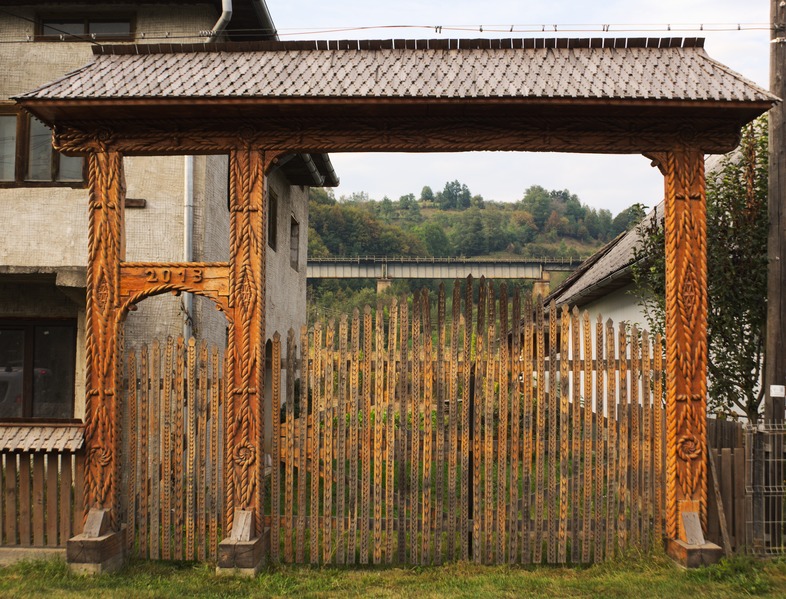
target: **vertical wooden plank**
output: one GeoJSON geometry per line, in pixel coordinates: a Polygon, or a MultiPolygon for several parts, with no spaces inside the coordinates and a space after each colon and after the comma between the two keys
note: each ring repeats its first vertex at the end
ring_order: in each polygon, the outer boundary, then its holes
{"type": "Polygon", "coordinates": [[[333,558],[333,482],[334,436],[335,396],[334,377],[335,355],[335,323],[332,319],[328,324],[326,335],[325,370],[325,409],[326,419],[324,457],[325,466],[323,478],[323,563],[329,563],[333,558]]]}
{"type": "MultiPolygon", "coordinates": [[[[18,475],[18,479],[12,482],[19,487],[17,494],[19,503],[18,512],[18,520],[19,542],[20,546],[30,546],[31,544],[31,480],[31,459],[34,454],[26,453],[19,454],[18,475]]],[[[17,511],[15,505],[13,511],[17,511]]]]}
{"type": "Polygon", "coordinates": [[[372,344],[373,336],[371,306],[365,306],[364,310],[363,333],[363,412],[362,416],[363,426],[363,438],[361,446],[362,462],[361,514],[360,529],[360,563],[365,565],[369,563],[370,509],[370,483],[372,468],[371,458],[372,442],[371,414],[372,364],[372,344]]]}
{"type": "Polygon", "coordinates": [[[594,540],[593,561],[597,563],[603,560],[603,542],[605,538],[604,528],[605,524],[604,494],[607,474],[605,467],[606,461],[606,448],[604,394],[603,360],[604,340],[602,319],[599,314],[596,326],[595,353],[594,359],[595,367],[595,410],[594,417],[595,461],[594,540]]]}
{"type": "Polygon", "coordinates": [[[46,473],[46,506],[45,510],[46,518],[46,544],[50,547],[57,547],[57,542],[58,524],[57,519],[58,513],[57,504],[58,482],[58,462],[56,453],[44,453],[46,473]]]}
{"type": "Polygon", "coordinates": [[[485,344],[484,337],[487,332],[485,327],[486,319],[486,281],[482,276],[479,285],[479,295],[477,315],[475,362],[473,433],[473,540],[472,548],[474,561],[480,564],[482,560],[483,550],[481,544],[481,537],[483,522],[482,507],[483,503],[482,498],[481,476],[483,452],[482,437],[483,437],[482,420],[484,412],[485,382],[486,363],[485,358],[485,344]]]}
{"type": "Polygon", "coordinates": [[[652,434],[651,425],[651,416],[652,412],[650,386],[651,377],[650,346],[648,331],[644,330],[642,334],[641,381],[642,415],[641,427],[642,431],[641,456],[642,464],[641,471],[642,485],[641,498],[642,530],[642,546],[645,551],[649,550],[650,543],[651,499],[652,498],[651,453],[652,434]]]}
{"type": "Polygon", "coordinates": [[[299,425],[298,438],[299,449],[298,456],[298,479],[297,492],[298,500],[296,560],[298,564],[305,564],[305,546],[307,494],[307,470],[308,458],[307,447],[309,370],[308,365],[308,329],[302,324],[300,334],[300,388],[299,405],[300,409],[298,421],[299,425]]]}
{"type": "Polygon", "coordinates": [[[424,288],[421,299],[421,314],[423,326],[423,341],[422,345],[423,359],[423,480],[423,511],[421,564],[425,565],[431,563],[432,535],[433,537],[431,508],[432,488],[432,422],[433,400],[433,377],[432,332],[430,322],[430,304],[428,291],[424,288]]]}
{"type": "Polygon", "coordinates": [[[558,460],[554,458],[558,455],[558,445],[559,433],[558,429],[559,411],[557,377],[557,353],[558,349],[557,334],[558,329],[556,304],[553,300],[549,307],[549,387],[548,410],[548,506],[547,514],[548,520],[547,556],[548,563],[557,563],[558,510],[557,482],[558,460]]]}
{"type": "Polygon", "coordinates": [[[639,381],[640,369],[638,329],[634,324],[630,340],[631,354],[630,415],[630,542],[633,547],[640,548],[640,468],[641,461],[639,416],[640,412],[639,393],[639,381]]]}
{"type": "MultiPolygon", "coordinates": [[[[322,370],[323,342],[321,321],[314,325],[312,346],[309,352],[313,358],[311,366],[312,372],[311,380],[312,388],[312,419],[311,442],[312,459],[311,464],[311,501],[310,524],[310,562],[315,565],[319,563],[320,499],[319,489],[322,470],[322,453],[320,449],[321,432],[324,427],[324,407],[322,397],[322,389],[323,381],[322,370]]],[[[353,387],[357,387],[357,374],[355,370],[353,387]]],[[[353,321],[353,342],[355,333],[355,325],[353,321]]],[[[357,351],[353,357],[357,359],[357,351]]]]}
{"type": "Polygon", "coordinates": [[[505,562],[507,518],[507,508],[509,501],[507,494],[508,468],[508,420],[510,396],[509,392],[508,311],[507,285],[503,283],[500,287],[499,302],[499,336],[495,338],[497,361],[498,408],[499,414],[498,423],[497,462],[497,491],[496,495],[497,523],[496,531],[497,537],[496,563],[500,564],[505,562]]]}
{"type": "Polygon", "coordinates": [[[162,431],[162,479],[161,483],[162,511],[162,558],[168,560],[172,558],[171,536],[172,532],[172,416],[172,384],[174,341],[173,336],[168,336],[164,351],[163,398],[161,409],[162,431]]]}
{"type": "MultiPolygon", "coordinates": [[[[137,383],[136,352],[132,349],[128,353],[127,368],[128,387],[127,396],[129,418],[128,425],[129,444],[128,449],[128,484],[127,488],[128,496],[128,525],[126,538],[128,555],[136,555],[134,549],[137,536],[136,523],[136,518],[138,506],[138,497],[137,464],[139,459],[137,449],[137,440],[139,435],[137,397],[137,383]]],[[[81,512],[81,506],[77,506],[75,501],[75,509],[81,512]]],[[[74,511],[74,521],[77,515],[74,511]]]]}
{"type": "Polygon", "coordinates": [[[461,426],[461,521],[460,529],[461,543],[461,559],[466,560],[470,559],[469,540],[469,523],[471,515],[469,511],[469,457],[471,449],[470,442],[470,423],[471,345],[473,313],[472,278],[470,274],[466,279],[462,344],[460,359],[461,379],[462,383],[461,426]]]}
{"type": "Polygon", "coordinates": [[[606,557],[612,560],[615,555],[617,511],[617,458],[618,454],[617,435],[616,364],[616,347],[612,322],[609,318],[606,324],[606,373],[607,389],[606,393],[608,441],[607,462],[607,500],[605,516],[606,522],[606,557]]]}
{"type": "Polygon", "coordinates": [[[582,430],[581,389],[581,327],[578,307],[574,306],[571,315],[572,374],[572,425],[571,454],[572,458],[571,495],[572,509],[571,532],[571,562],[575,564],[579,563],[581,539],[580,532],[580,509],[582,494],[582,485],[581,481],[583,473],[581,468],[582,442],[581,434],[582,430]]]}
{"type": "Polygon", "coordinates": [[[206,557],[208,527],[207,526],[206,501],[207,469],[208,456],[207,445],[208,440],[207,425],[208,394],[209,390],[208,381],[208,348],[206,340],[202,340],[199,347],[198,362],[198,384],[199,388],[197,410],[197,445],[196,449],[197,457],[197,522],[198,526],[197,549],[197,556],[200,561],[204,561],[206,557]]]}
{"type": "Polygon", "coordinates": [[[5,523],[5,544],[11,546],[18,545],[17,534],[17,497],[17,454],[10,453],[5,455],[4,490],[4,499],[3,503],[4,507],[5,523]]]}
{"type": "Polygon", "coordinates": [[[187,433],[186,494],[186,559],[196,559],[195,546],[196,524],[195,520],[196,480],[196,443],[197,395],[197,355],[196,340],[192,337],[187,340],[187,386],[188,390],[187,403],[187,417],[186,421],[187,433]]]}
{"type": "Polygon", "coordinates": [[[150,379],[148,346],[144,344],[141,349],[140,360],[139,421],[139,449],[140,463],[139,494],[140,498],[139,519],[139,556],[144,559],[148,558],[149,541],[148,532],[149,504],[149,493],[148,458],[150,449],[148,444],[149,426],[149,408],[148,403],[150,379]]]}
{"type": "Polygon", "coordinates": [[[412,341],[412,396],[411,443],[410,494],[410,564],[418,564],[420,552],[419,523],[421,521],[419,484],[421,431],[420,430],[422,366],[422,352],[420,347],[421,317],[421,306],[417,292],[413,296],[412,341]]]}
{"type": "MultiPolygon", "coordinates": [[[[358,482],[358,439],[359,433],[358,426],[359,406],[358,395],[360,337],[359,312],[356,307],[353,312],[351,327],[350,385],[350,474],[349,497],[349,524],[347,554],[348,564],[355,564],[356,556],[357,520],[358,514],[357,502],[358,482]]],[[[312,460],[316,458],[312,455],[312,460]]]]}
{"type": "Polygon", "coordinates": [[[149,443],[150,451],[149,455],[150,497],[150,559],[160,559],[160,516],[161,512],[160,497],[160,427],[159,423],[161,396],[161,351],[159,339],[155,338],[152,343],[150,358],[150,381],[149,414],[150,421],[149,436],[149,443]]]}
{"type": "Polygon", "coordinates": [[[72,518],[73,524],[73,535],[79,534],[83,531],[84,499],[84,484],[85,462],[85,453],[83,450],[76,453],[75,458],[74,489],[74,509],[72,518]]]}
{"type": "Polygon", "coordinates": [[[537,388],[536,413],[537,443],[535,450],[536,466],[535,524],[533,561],[536,564],[542,564],[544,503],[545,487],[547,480],[545,458],[547,444],[546,423],[546,379],[545,372],[544,309],[542,298],[538,297],[536,319],[537,353],[536,352],[537,368],[536,384],[537,388]]]}
{"type": "Polygon", "coordinates": [[[558,562],[562,564],[566,563],[568,511],[568,504],[569,492],[568,485],[570,454],[568,423],[569,419],[569,364],[570,316],[567,304],[563,304],[560,320],[561,327],[560,370],[559,422],[560,438],[559,466],[560,470],[559,493],[559,526],[558,549],[558,562]]]}
{"type": "MultiPolygon", "coordinates": [[[[186,357],[185,341],[182,335],[177,338],[175,350],[175,394],[173,398],[174,422],[175,433],[173,441],[174,475],[174,519],[173,523],[174,533],[174,559],[178,560],[183,559],[183,533],[185,526],[185,484],[186,480],[184,464],[184,443],[186,382],[186,357]]],[[[140,430],[144,431],[145,423],[140,422],[140,430]]],[[[144,408],[140,406],[140,413],[145,414],[144,408]]],[[[145,512],[141,512],[140,517],[144,518],[145,512]]],[[[142,377],[142,382],[146,379],[142,377]]]]}
{"type": "Polygon", "coordinates": [[[352,353],[350,357],[349,390],[350,395],[349,448],[349,529],[347,545],[347,563],[354,564],[355,560],[357,533],[357,521],[358,513],[357,504],[358,480],[358,382],[360,351],[360,314],[356,307],[352,315],[352,329],[350,334],[352,343],[352,353]]]}
{"type": "Polygon", "coordinates": [[[456,504],[457,494],[456,478],[458,473],[458,409],[460,381],[459,352],[459,326],[461,315],[461,297],[460,280],[456,279],[454,282],[452,300],[451,337],[450,341],[447,400],[448,404],[448,446],[447,451],[448,467],[447,493],[448,497],[447,546],[447,559],[452,560],[456,558],[455,547],[456,524],[457,520],[456,504]]]}
{"type": "Polygon", "coordinates": [[[270,555],[273,562],[280,562],[280,546],[281,524],[280,516],[281,486],[280,476],[281,470],[281,428],[280,423],[281,401],[281,341],[280,334],[277,330],[273,335],[271,364],[272,380],[272,428],[271,451],[272,455],[271,478],[271,540],[270,555]]]}
{"type": "Polygon", "coordinates": [[[628,505],[628,498],[627,481],[629,464],[628,447],[628,425],[629,417],[627,359],[628,354],[626,333],[624,323],[620,323],[618,338],[619,382],[618,425],[618,471],[617,478],[619,482],[618,536],[620,552],[624,552],[628,547],[628,526],[626,517],[628,505]]]}
{"type": "Polygon", "coordinates": [[[523,351],[523,399],[522,412],[523,416],[522,431],[522,505],[521,509],[522,531],[522,543],[521,558],[523,563],[529,563],[531,559],[531,546],[532,520],[531,516],[532,476],[533,454],[538,451],[539,445],[533,442],[533,438],[538,443],[540,438],[535,436],[533,429],[533,358],[534,354],[533,331],[533,309],[531,298],[527,297],[524,310],[523,351]]]}
{"type": "MultiPolygon", "coordinates": [[[[71,518],[72,506],[73,469],[72,462],[73,454],[69,453],[62,453],[60,461],[60,479],[59,483],[60,489],[59,493],[60,499],[59,522],[59,546],[65,546],[68,540],[71,536],[72,522],[71,518]]],[[[126,534],[131,534],[128,530],[126,534]]]]}
{"type": "Polygon", "coordinates": [[[747,542],[745,535],[745,465],[746,467],[744,447],[738,446],[733,450],[734,476],[734,504],[733,508],[734,518],[734,540],[735,548],[739,551],[747,542]]]}
{"type": "Polygon", "coordinates": [[[8,511],[9,511],[5,503],[5,476],[6,470],[5,462],[8,455],[7,453],[0,453],[0,543],[7,544],[4,533],[5,532],[6,516],[8,511]]]}
{"type": "Polygon", "coordinates": [[[385,552],[386,562],[390,564],[393,560],[394,487],[394,450],[396,446],[394,420],[394,405],[396,398],[396,382],[398,327],[398,310],[397,299],[393,297],[390,307],[388,334],[388,352],[387,393],[385,398],[386,418],[385,441],[385,493],[386,545],[385,552]]]}
{"type": "MultiPolygon", "coordinates": [[[[734,481],[732,467],[733,467],[732,448],[725,447],[720,450],[720,486],[726,524],[726,531],[733,531],[733,505],[734,481]]],[[[722,532],[724,527],[721,527],[722,532]]]]}
{"type": "MultiPolygon", "coordinates": [[[[662,441],[663,429],[663,382],[662,361],[663,351],[662,340],[659,334],[655,336],[653,349],[654,365],[654,382],[653,386],[654,398],[653,439],[654,469],[654,517],[653,538],[657,540],[661,539],[663,535],[664,513],[663,472],[664,454],[662,441]]],[[[741,488],[745,488],[743,483],[741,488]]]]}
{"type": "Polygon", "coordinates": [[[295,414],[294,410],[295,396],[294,392],[295,366],[295,338],[294,331],[291,327],[287,332],[286,369],[285,438],[286,445],[285,462],[285,478],[284,503],[285,517],[283,526],[284,546],[284,558],[287,563],[294,563],[293,543],[294,525],[293,515],[294,511],[294,469],[296,460],[295,455],[295,414]]]}
{"type": "MultiPolygon", "coordinates": [[[[220,410],[220,361],[217,347],[213,346],[211,350],[211,374],[210,439],[210,463],[211,467],[210,482],[210,554],[211,560],[217,560],[219,518],[224,512],[223,506],[220,499],[223,494],[223,489],[219,479],[219,432],[223,427],[219,416],[220,410]]],[[[265,422],[265,412],[260,417],[260,422],[265,422]]],[[[265,402],[261,402],[264,410],[265,402]]]]}
{"type": "Polygon", "coordinates": [[[517,285],[514,292],[512,308],[511,345],[511,352],[509,357],[510,371],[510,424],[511,428],[510,437],[510,470],[511,474],[510,485],[510,498],[508,506],[509,512],[508,520],[509,526],[508,561],[511,565],[519,562],[519,536],[520,532],[518,507],[519,503],[519,477],[521,466],[520,442],[521,426],[521,395],[522,379],[521,340],[521,304],[520,289],[517,285]]]}
{"type": "Polygon", "coordinates": [[[493,493],[494,485],[494,465],[495,461],[494,448],[494,417],[496,370],[496,329],[495,298],[493,282],[488,284],[487,306],[488,304],[487,342],[484,355],[486,362],[484,404],[484,479],[484,503],[485,511],[483,523],[485,528],[485,563],[494,564],[494,545],[492,541],[495,533],[496,521],[494,517],[494,509],[495,505],[493,493]]]}
{"type": "Polygon", "coordinates": [[[345,510],[346,480],[346,422],[345,415],[346,409],[347,387],[348,320],[346,314],[342,314],[339,323],[339,360],[337,373],[338,377],[337,416],[336,461],[337,465],[336,480],[336,563],[345,564],[345,548],[346,544],[345,529],[346,515],[345,510]]]}
{"type": "Polygon", "coordinates": [[[437,347],[436,368],[436,452],[434,534],[434,563],[438,565],[442,563],[442,531],[444,500],[444,468],[445,464],[444,447],[445,420],[444,416],[445,398],[445,387],[446,383],[445,376],[445,350],[446,340],[445,317],[445,292],[444,283],[440,283],[438,297],[437,347]]]}
{"type": "Polygon", "coordinates": [[[400,303],[400,348],[398,358],[400,364],[398,397],[400,401],[399,416],[398,451],[396,459],[398,471],[398,520],[397,559],[399,564],[404,564],[406,560],[406,545],[407,515],[406,508],[407,490],[406,471],[407,453],[409,398],[409,367],[410,361],[408,356],[409,338],[409,317],[406,297],[400,303]]]}
{"type": "Polygon", "coordinates": [[[383,419],[384,369],[384,325],[382,304],[378,301],[375,316],[374,381],[374,388],[373,409],[374,413],[373,424],[374,439],[373,450],[374,502],[373,509],[374,513],[373,532],[374,540],[373,563],[377,564],[381,563],[382,553],[382,503],[383,499],[382,478],[382,443],[383,419]]]}
{"type": "MultiPolygon", "coordinates": [[[[44,546],[45,507],[44,484],[45,477],[44,464],[44,457],[43,453],[33,453],[33,495],[32,499],[33,507],[33,545],[39,547],[44,546]]],[[[25,454],[20,454],[20,460],[26,458],[25,454]]]]}
{"type": "Polygon", "coordinates": [[[583,482],[582,539],[582,552],[581,559],[582,563],[588,563],[590,559],[590,548],[592,521],[591,514],[593,469],[592,464],[592,395],[593,391],[592,372],[592,352],[591,329],[588,312],[584,311],[582,320],[583,338],[582,353],[584,357],[583,388],[584,403],[583,408],[583,466],[584,478],[583,482]]]}

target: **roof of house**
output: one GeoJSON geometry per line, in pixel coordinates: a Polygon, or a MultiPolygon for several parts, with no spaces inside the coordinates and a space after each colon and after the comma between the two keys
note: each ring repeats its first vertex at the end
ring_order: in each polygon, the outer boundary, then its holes
{"type": "MultiPolygon", "coordinates": [[[[635,261],[634,251],[641,239],[638,226],[626,232],[622,233],[590,257],[545,299],[547,303],[553,300],[558,304],[566,303],[580,307],[615,290],[628,285],[632,280],[632,267],[635,261]]],[[[641,221],[644,226],[656,219],[663,219],[664,206],[662,202],[641,221]]]]}
{"type": "Polygon", "coordinates": [[[24,95],[20,99],[74,99],[271,97],[282,98],[419,98],[442,99],[487,98],[531,98],[601,100],[656,100],[724,103],[777,101],[773,95],[711,58],[704,52],[702,39],[634,39],[604,38],[579,40],[554,39],[404,40],[335,42],[319,41],[195,44],[159,44],[96,46],[94,61],[80,69],[24,95]]]}

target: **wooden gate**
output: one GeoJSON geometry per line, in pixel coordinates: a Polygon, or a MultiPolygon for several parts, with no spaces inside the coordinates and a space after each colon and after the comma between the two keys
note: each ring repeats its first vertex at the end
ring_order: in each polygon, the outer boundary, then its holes
{"type": "Polygon", "coordinates": [[[518,291],[510,303],[505,286],[496,291],[481,280],[478,307],[473,307],[471,281],[463,288],[457,281],[449,307],[442,287],[435,310],[426,294],[359,314],[288,335],[285,349],[277,333],[273,342],[273,406],[283,402],[281,417],[273,417],[271,490],[265,520],[271,530],[271,560],[302,563],[391,563],[428,564],[463,558],[484,563],[583,563],[600,561],[626,550],[660,544],[664,529],[664,424],[661,339],[640,332],[563,309],[521,303],[518,291]],[[308,349],[298,360],[298,347],[308,349]]]}
{"type": "Polygon", "coordinates": [[[223,535],[224,494],[222,457],[224,440],[223,413],[222,359],[216,346],[209,350],[207,343],[169,337],[163,346],[155,339],[149,349],[145,344],[139,351],[130,350],[127,360],[127,367],[124,438],[125,520],[129,526],[127,538],[132,555],[153,559],[197,560],[216,559],[218,543],[223,535]]]}

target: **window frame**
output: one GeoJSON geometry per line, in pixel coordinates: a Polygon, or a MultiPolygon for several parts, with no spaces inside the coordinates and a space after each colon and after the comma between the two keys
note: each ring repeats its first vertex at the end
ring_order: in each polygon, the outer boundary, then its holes
{"type": "Polygon", "coordinates": [[[0,422],[32,422],[36,423],[53,422],[76,422],[80,420],[73,417],[76,404],[75,389],[71,388],[71,401],[70,410],[72,418],[37,417],[33,415],[33,390],[35,351],[35,337],[36,327],[47,326],[66,326],[72,329],[74,340],[71,369],[74,373],[74,383],[76,382],[77,334],[78,330],[77,319],[73,318],[0,318],[0,328],[23,330],[25,336],[24,340],[22,398],[22,417],[0,417],[0,422]]]}
{"type": "Polygon", "coordinates": [[[96,15],[83,13],[53,12],[47,12],[36,15],[35,24],[35,42],[77,42],[110,41],[130,42],[135,40],[136,32],[136,20],[135,15],[130,13],[110,14],[100,12],[96,15]],[[60,20],[77,23],[81,21],[86,32],[82,34],[65,34],[45,35],[43,31],[46,21],[60,20]],[[125,22],[129,22],[129,35],[87,34],[91,23],[125,22]]]}
{"type": "Polygon", "coordinates": [[[27,173],[29,161],[30,141],[30,120],[32,116],[13,107],[0,105],[0,117],[16,116],[16,136],[14,174],[14,180],[0,181],[0,188],[17,188],[26,187],[30,188],[55,187],[78,189],[85,189],[88,185],[87,159],[82,158],[82,181],[60,181],[56,180],[59,171],[60,157],[61,153],[51,147],[52,173],[52,180],[47,181],[39,180],[27,180],[27,173]]]}

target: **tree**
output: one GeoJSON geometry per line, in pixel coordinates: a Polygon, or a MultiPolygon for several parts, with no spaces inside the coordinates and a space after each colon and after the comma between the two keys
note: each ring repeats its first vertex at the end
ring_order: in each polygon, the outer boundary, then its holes
{"type": "MultiPolygon", "coordinates": [[[[745,129],[740,147],[720,160],[707,176],[708,359],[709,409],[722,413],[735,407],[743,411],[752,422],[756,422],[764,391],[760,380],[763,366],[766,313],[767,275],[767,236],[768,232],[767,199],[768,164],[766,119],[761,118],[745,129]]],[[[652,331],[663,331],[665,319],[665,255],[662,219],[643,222],[639,230],[643,242],[635,252],[634,281],[652,331]]]]}
{"type": "Polygon", "coordinates": [[[430,186],[423,186],[420,196],[420,202],[434,202],[434,194],[430,186]]]}

